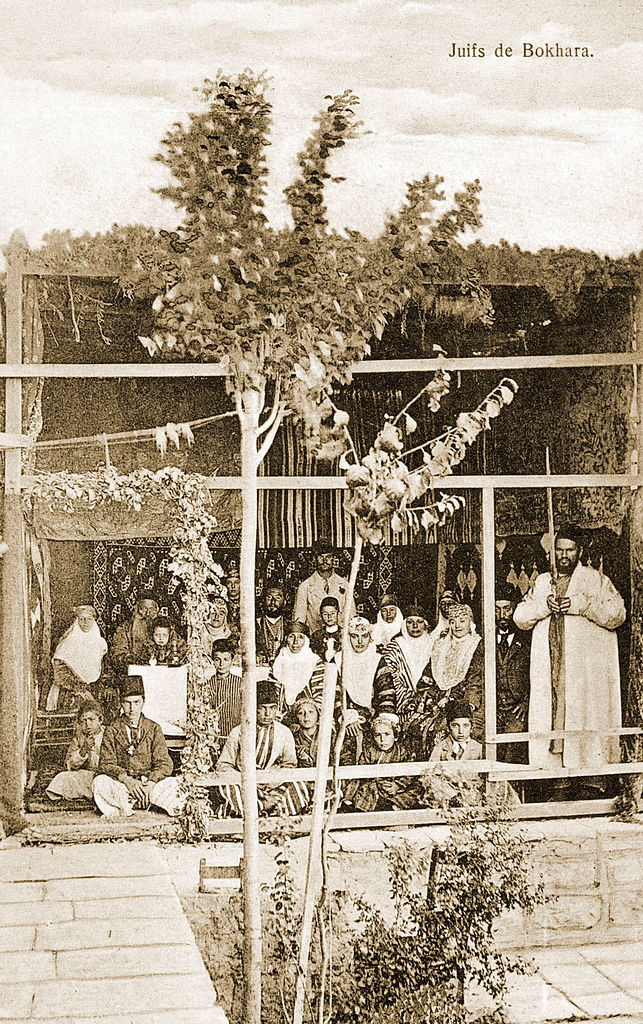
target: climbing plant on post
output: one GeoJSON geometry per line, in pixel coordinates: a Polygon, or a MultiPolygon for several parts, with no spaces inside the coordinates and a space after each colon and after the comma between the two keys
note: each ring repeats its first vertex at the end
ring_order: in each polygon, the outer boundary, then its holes
{"type": "MultiPolygon", "coordinates": [[[[241,732],[241,766],[244,821],[245,1022],[259,1024],[261,1017],[260,967],[261,936],[255,746],[255,572],[258,469],[286,414],[302,420],[312,449],[327,456],[343,447],[342,427],[329,400],[334,383],[349,381],[351,365],[368,354],[370,338],[381,335],[388,319],[412,300],[433,309],[439,273],[452,279],[458,251],[454,241],[465,229],[478,227],[478,182],[467,185],[445,212],[435,211],[444,198],[439,178],[428,176],[410,185],[401,211],[388,219],[380,236],[372,241],[352,230],[341,234],[329,228],[324,198],[326,184],[342,180],[332,173],[332,155],[360,132],[355,110],[357,99],[350,91],[327,99],[300,157],[297,179],[284,191],[292,216],[292,226],[276,231],[263,213],[267,169],[265,157],[271,113],[265,78],[246,72],[234,77],[205,82],[202,93],[203,107],[184,124],[175,124],[162,141],[160,157],[173,181],[159,192],[183,211],[180,228],[163,236],[168,243],[164,260],[155,260],[155,274],[163,279],[154,302],[158,328],[141,341],[152,355],[171,353],[180,358],[220,362],[226,374],[228,391],[238,416],[241,432],[242,521],[240,622],[244,681],[241,732]]],[[[488,294],[472,283],[471,302],[478,316],[489,315],[488,294]]]]}

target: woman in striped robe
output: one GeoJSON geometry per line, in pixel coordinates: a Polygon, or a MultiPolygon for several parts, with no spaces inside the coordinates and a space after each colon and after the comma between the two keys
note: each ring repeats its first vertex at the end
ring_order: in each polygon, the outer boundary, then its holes
{"type": "MultiPolygon", "coordinates": [[[[278,722],[280,689],[276,680],[270,677],[257,683],[256,768],[297,768],[297,759],[294,739],[290,729],[278,722]]],[[[308,787],[302,782],[290,782],[277,785],[258,785],[259,814],[293,815],[301,814],[309,801],[308,787]]],[[[240,726],[236,726],[230,733],[215,768],[215,772],[223,777],[227,774],[239,772],[241,760],[240,726]]],[[[220,806],[217,811],[218,817],[242,816],[243,811],[240,785],[237,781],[226,783],[223,779],[215,788],[220,799],[220,806]]]]}
{"type": "Polygon", "coordinates": [[[429,631],[429,623],[426,611],[417,604],[412,604],[403,609],[404,623],[400,632],[385,648],[375,676],[373,702],[375,713],[395,714],[399,719],[403,730],[406,722],[413,713],[416,704],[418,683],[429,660],[434,641],[429,631]]]}

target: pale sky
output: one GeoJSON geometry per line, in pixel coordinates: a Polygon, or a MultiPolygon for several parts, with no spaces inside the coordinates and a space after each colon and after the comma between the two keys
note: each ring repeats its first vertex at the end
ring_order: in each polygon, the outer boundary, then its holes
{"type": "Polygon", "coordinates": [[[101,231],[118,221],[172,226],[176,212],[150,191],[164,181],[163,168],[151,160],[166,129],[197,105],[192,88],[221,69],[228,75],[247,67],[270,74],[274,117],[268,214],[278,224],[287,216],[280,194],[295,174],[295,157],[326,94],[352,88],[361,98],[360,115],[371,133],[345,147],[332,168],[349,179],[328,194],[332,223],[375,233],[403,195],[405,182],[428,172],[441,174],[451,190],[475,176],[481,179],[484,227],[479,237],[488,244],[505,238],[526,248],[566,245],[619,255],[641,248],[641,79],[643,44],[635,35],[640,16],[638,0],[366,0],[43,0],[0,0],[0,243],[19,227],[34,246],[50,228],[101,231]],[[501,41],[521,55],[523,42],[587,46],[593,58],[495,58],[492,51],[501,41]],[[475,43],[486,49],[486,58],[449,58],[450,47],[475,43]]]}

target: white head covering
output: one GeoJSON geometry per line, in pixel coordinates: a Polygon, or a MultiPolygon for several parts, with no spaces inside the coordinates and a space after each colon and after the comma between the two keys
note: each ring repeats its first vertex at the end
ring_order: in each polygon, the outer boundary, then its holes
{"type": "Polygon", "coordinates": [[[387,645],[401,630],[404,622],[404,618],[401,611],[398,606],[396,610],[396,614],[392,623],[388,623],[382,618],[381,611],[378,611],[377,619],[373,631],[372,638],[375,643],[379,645],[387,645]]]}
{"type": "MultiPolygon", "coordinates": [[[[342,673],[342,680],[348,695],[354,703],[363,708],[369,708],[372,700],[374,677],[381,658],[373,639],[364,652],[356,652],[353,648],[349,637],[349,642],[345,651],[339,652],[335,657],[335,661],[342,673]]],[[[356,626],[361,626],[372,631],[372,625],[365,617],[355,615],[351,619],[348,625],[349,635],[352,628],[356,626]]]]}
{"type": "Polygon", "coordinates": [[[434,644],[431,659],[431,669],[433,678],[440,689],[444,691],[449,690],[463,681],[469,668],[474,653],[482,637],[477,634],[470,607],[462,606],[467,608],[471,617],[469,632],[462,637],[455,637],[450,629],[446,636],[437,639],[434,644]]]}
{"type": "Polygon", "coordinates": [[[96,682],[100,676],[102,659],[107,650],[107,643],[100,633],[98,625],[94,620],[86,633],[81,628],[76,618],[73,624],[63,635],[56,648],[52,660],[58,660],[63,662],[71,668],[81,680],[88,684],[96,682]]]}
{"type": "Polygon", "coordinates": [[[314,669],[320,660],[310,647],[309,637],[305,636],[303,648],[298,653],[293,654],[287,645],[284,645],[274,661],[272,672],[276,679],[283,685],[285,703],[289,707],[293,704],[297,696],[308,685],[314,669]]]}
{"type": "Polygon", "coordinates": [[[403,654],[408,666],[409,672],[413,685],[417,684],[430,658],[434,642],[432,634],[425,632],[420,638],[413,638],[409,636],[406,625],[404,620],[400,633],[395,640],[403,654]]]}

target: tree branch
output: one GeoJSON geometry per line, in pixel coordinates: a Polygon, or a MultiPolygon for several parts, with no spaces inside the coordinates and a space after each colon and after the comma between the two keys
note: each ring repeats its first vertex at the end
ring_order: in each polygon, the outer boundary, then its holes
{"type": "Polygon", "coordinates": [[[281,402],[276,417],[273,421],[260,448],[257,453],[257,459],[260,463],[269,450],[273,442],[277,432],[282,422],[284,407],[281,402]]]}
{"type": "Polygon", "coordinates": [[[280,405],[281,383],[279,379],[277,379],[275,387],[275,394],[271,411],[264,423],[260,425],[257,432],[257,436],[261,436],[264,432],[270,428],[279,413],[280,405]]]}

